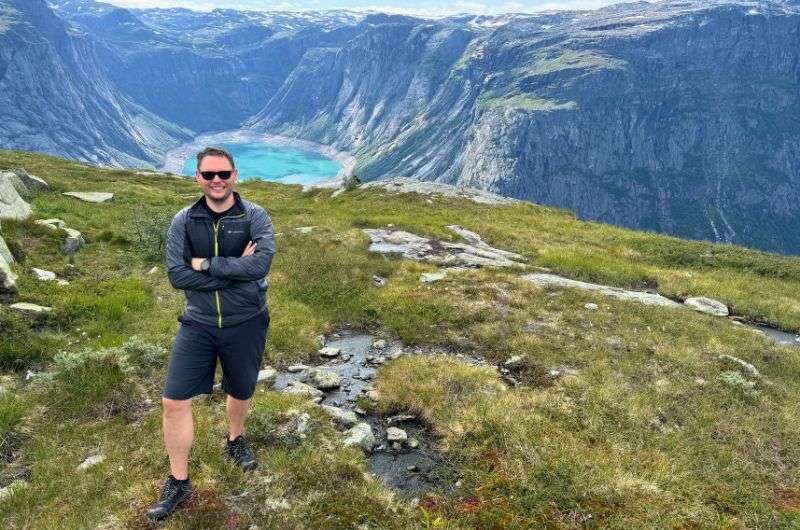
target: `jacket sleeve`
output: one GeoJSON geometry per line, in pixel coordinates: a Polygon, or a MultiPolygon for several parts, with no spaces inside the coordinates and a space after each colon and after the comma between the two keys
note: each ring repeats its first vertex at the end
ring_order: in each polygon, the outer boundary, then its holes
{"type": "Polygon", "coordinates": [[[168,230],[166,250],[166,265],[169,279],[172,286],[177,289],[207,291],[223,289],[232,283],[223,279],[215,278],[204,272],[195,271],[190,265],[191,255],[185,229],[186,211],[181,211],[174,217],[168,230]]]}
{"type": "Polygon", "coordinates": [[[250,239],[257,244],[253,254],[249,256],[231,257],[225,257],[217,256],[209,258],[210,264],[208,271],[212,277],[231,280],[244,281],[263,279],[269,272],[275,250],[274,233],[270,217],[263,208],[257,207],[252,213],[250,228],[250,239]]]}

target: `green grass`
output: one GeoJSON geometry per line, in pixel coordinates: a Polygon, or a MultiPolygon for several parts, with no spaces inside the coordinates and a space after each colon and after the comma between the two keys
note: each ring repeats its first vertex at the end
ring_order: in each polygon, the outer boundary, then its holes
{"type": "MultiPolygon", "coordinates": [[[[388,225],[448,241],[459,239],[443,226],[457,223],[481,234],[489,244],[525,255],[531,267],[544,267],[572,278],[634,288],[654,288],[672,298],[705,295],[727,303],[735,315],[800,332],[800,260],[728,245],[714,245],[576,220],[571,212],[528,204],[488,206],[442,196],[388,195],[378,190],[351,190],[332,198],[330,189],[305,192],[300,187],[252,181],[238,186],[239,193],[269,210],[275,227],[277,252],[269,278],[271,322],[264,362],[279,367],[315,358],[317,335],[349,327],[399,339],[441,355],[399,358],[379,369],[377,413],[414,412],[424,419],[461,486],[456,491],[423,494],[417,505],[371,476],[363,454],[340,445],[332,421],[310,404],[260,388],[247,426],[262,465],[256,474],[244,475],[224,458],[225,406],[217,396],[194,403],[195,441],[190,461],[197,499],[163,525],[167,528],[288,528],[662,528],[790,528],[800,526],[800,352],[775,345],[745,326],[690,311],[650,307],[571,290],[537,287],[521,279],[519,271],[487,270],[454,271],[438,283],[421,284],[418,277],[436,267],[372,254],[361,228],[388,225]],[[493,367],[468,365],[447,353],[471,354],[497,365],[517,354],[525,357],[511,373],[521,386],[504,386],[493,367]],[[727,353],[753,363],[763,375],[757,379],[718,357],[727,353]],[[306,437],[294,436],[291,423],[302,413],[310,414],[306,437]],[[319,228],[301,236],[290,229],[311,224],[319,228]],[[385,288],[372,285],[373,274],[388,278],[385,288]],[[596,312],[584,309],[587,301],[600,305],[596,312]]],[[[32,153],[0,151],[0,168],[21,167],[49,182],[53,190],[31,198],[35,218],[58,217],[83,233],[88,244],[70,259],[59,252],[60,236],[34,223],[2,221],[2,236],[24,260],[14,264],[20,293],[6,298],[0,312],[0,428],[5,447],[0,466],[0,488],[22,475],[28,482],[0,504],[0,518],[8,528],[141,528],[168,468],[161,439],[160,397],[166,364],[185,298],[167,282],[157,239],[137,234],[136,226],[164,227],[165,219],[199,197],[195,182],[99,168],[32,153]],[[113,191],[113,203],[92,205],[59,194],[69,190],[113,191]],[[10,311],[6,302],[29,301],[53,307],[52,313],[31,318],[10,311]],[[67,286],[36,280],[30,267],[46,268],[71,281],[67,286]],[[87,456],[103,451],[106,461],[82,473],[75,469],[87,456]],[[51,373],[24,381],[26,370],[51,373]]]]}

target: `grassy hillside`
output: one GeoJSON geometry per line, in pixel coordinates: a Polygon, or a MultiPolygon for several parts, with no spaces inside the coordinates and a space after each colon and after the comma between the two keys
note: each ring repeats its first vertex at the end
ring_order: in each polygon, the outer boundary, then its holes
{"type": "MultiPolygon", "coordinates": [[[[197,500],[166,522],[165,528],[442,528],[795,528],[800,524],[800,351],[778,346],[747,327],[724,318],[603,298],[587,292],[537,287],[519,278],[520,272],[483,269],[458,272],[432,284],[419,283],[420,274],[436,267],[369,253],[362,228],[392,225],[424,236],[458,240],[444,225],[458,223],[482,235],[491,245],[527,256],[531,267],[545,267],[568,277],[626,287],[655,289],[668,297],[707,296],[726,302],[735,316],[800,332],[800,259],[575,221],[572,213],[531,205],[487,206],[460,199],[353,190],[332,198],[330,189],[303,193],[300,187],[253,181],[237,185],[238,192],[268,209],[279,237],[270,280],[271,323],[264,362],[280,368],[299,361],[314,361],[318,336],[350,327],[443,354],[400,357],[378,370],[376,403],[362,403],[377,414],[412,413],[422,417],[445,457],[447,473],[460,486],[426,493],[416,500],[392,491],[372,476],[360,450],[342,447],[328,417],[300,399],[260,389],[249,425],[262,466],[256,474],[243,475],[223,458],[224,404],[218,395],[195,402],[195,444],[190,462],[197,500]],[[494,364],[525,355],[514,375],[523,385],[512,389],[501,383],[497,371],[463,362],[456,353],[479,356],[494,364]],[[309,411],[311,428],[306,439],[289,441],[273,435],[291,408],[309,411]],[[761,374],[758,378],[719,356],[731,355],[752,363],[761,374]],[[386,287],[373,286],[374,273],[388,278],[386,287]],[[292,228],[314,225],[316,229],[303,235],[292,228]]],[[[169,351],[184,298],[166,279],[159,237],[176,211],[200,197],[194,181],[97,168],[36,154],[0,150],[0,169],[22,167],[48,181],[52,190],[29,199],[35,213],[29,222],[3,221],[0,232],[18,258],[19,292],[0,307],[0,452],[0,487],[23,480],[0,504],[0,520],[9,528],[145,528],[144,510],[155,500],[168,467],[161,439],[160,395],[169,351]],[[56,217],[82,232],[88,244],[70,259],[58,252],[59,237],[32,220],[56,217]],[[114,191],[113,203],[89,204],[60,194],[64,191],[114,191]],[[19,300],[54,307],[50,314],[25,318],[5,306],[19,300]],[[71,281],[65,286],[37,280],[30,267],[48,269],[71,281]],[[97,451],[107,455],[104,462],[83,472],[75,467],[97,451]],[[46,373],[25,381],[26,370],[46,373]]]]}

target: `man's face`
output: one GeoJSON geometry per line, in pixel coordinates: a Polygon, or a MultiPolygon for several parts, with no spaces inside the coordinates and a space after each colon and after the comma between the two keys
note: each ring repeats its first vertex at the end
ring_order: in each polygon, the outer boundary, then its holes
{"type": "Polygon", "coordinates": [[[232,192],[233,187],[238,177],[238,171],[233,169],[228,159],[223,156],[204,156],[196,172],[196,181],[208,198],[217,201],[224,201],[232,192]],[[200,173],[202,171],[222,171],[224,170],[233,171],[231,176],[228,180],[223,180],[217,175],[210,181],[205,180],[200,173]]]}

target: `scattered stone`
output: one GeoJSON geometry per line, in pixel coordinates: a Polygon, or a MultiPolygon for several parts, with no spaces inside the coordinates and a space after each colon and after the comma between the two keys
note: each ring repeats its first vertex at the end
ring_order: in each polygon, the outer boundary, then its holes
{"type": "Polygon", "coordinates": [[[318,352],[322,357],[332,358],[338,356],[340,353],[340,348],[330,347],[324,347],[320,349],[319,348],[318,352]]]}
{"type": "Polygon", "coordinates": [[[706,297],[689,297],[684,302],[685,305],[699,312],[700,312],[715,316],[729,316],[729,308],[722,302],[706,297]]]}
{"type": "Polygon", "coordinates": [[[321,408],[333,419],[340,424],[346,427],[351,427],[359,423],[356,413],[352,411],[346,411],[337,407],[325,405],[321,405],[321,408]]]}
{"type": "Polygon", "coordinates": [[[52,218],[50,219],[39,219],[35,220],[35,223],[46,227],[52,230],[56,230],[63,229],[66,225],[64,221],[56,218],[52,218]]]}
{"type": "Polygon", "coordinates": [[[49,281],[56,280],[56,275],[54,272],[45,270],[37,268],[32,268],[32,270],[36,276],[38,280],[49,281]]]}
{"type": "Polygon", "coordinates": [[[110,201],[114,198],[114,194],[109,192],[63,192],[62,195],[68,196],[76,198],[85,202],[97,203],[101,203],[110,201]]]}
{"type": "Polygon", "coordinates": [[[755,367],[755,366],[741,359],[731,355],[724,354],[717,357],[721,360],[730,362],[736,364],[745,370],[749,374],[754,377],[760,377],[760,373],[755,367]]]}
{"type": "Polygon", "coordinates": [[[286,412],[286,416],[290,419],[287,423],[280,426],[276,429],[278,436],[282,438],[292,437],[300,439],[304,439],[307,437],[307,433],[311,417],[307,412],[302,412],[296,409],[290,409],[286,412]]]}
{"type": "Polygon", "coordinates": [[[29,313],[38,314],[52,311],[51,307],[37,305],[37,304],[26,302],[19,302],[12,304],[8,307],[25,313],[29,313]]]}
{"type": "Polygon", "coordinates": [[[148,275],[152,275],[158,272],[158,268],[157,266],[153,266],[147,273],[148,275]]]}
{"type": "Polygon", "coordinates": [[[299,381],[291,381],[282,391],[282,393],[302,396],[312,400],[323,397],[322,391],[299,381]]]}
{"type": "Polygon", "coordinates": [[[310,368],[302,373],[301,378],[304,382],[308,383],[320,390],[331,390],[340,387],[340,380],[338,374],[321,368],[310,368]]]}
{"type": "Polygon", "coordinates": [[[378,401],[380,396],[380,394],[377,390],[373,389],[366,391],[366,397],[371,400],[374,401],[378,401]]]}
{"type": "Polygon", "coordinates": [[[667,298],[657,294],[639,291],[632,291],[614,287],[568,279],[557,275],[540,273],[524,274],[522,278],[540,286],[552,286],[581,289],[596,292],[617,299],[631,301],[636,301],[648,305],[668,307],[682,307],[682,305],[667,298]]]}
{"type": "Polygon", "coordinates": [[[387,279],[378,275],[374,275],[372,276],[373,284],[377,287],[382,287],[386,285],[387,281],[387,279]]]}
{"type": "Polygon", "coordinates": [[[416,415],[403,414],[399,414],[401,415],[396,415],[392,416],[387,419],[387,424],[390,425],[397,423],[407,422],[416,419],[416,415]]]}
{"type": "Polygon", "coordinates": [[[514,367],[518,366],[523,363],[523,362],[527,356],[524,354],[519,355],[515,355],[511,357],[504,362],[504,366],[509,367],[514,367]]]}
{"type": "Polygon", "coordinates": [[[416,449],[418,448],[420,444],[418,440],[415,438],[411,438],[408,442],[408,446],[412,449],[416,449]]]}
{"type": "Polygon", "coordinates": [[[346,446],[359,446],[366,452],[371,452],[375,444],[375,438],[373,434],[371,426],[365,422],[361,422],[352,427],[345,433],[345,437],[342,443],[346,446]]]}
{"type": "Polygon", "coordinates": [[[596,310],[598,309],[598,305],[594,303],[588,303],[584,305],[584,308],[588,310],[596,310]]]}
{"type": "Polygon", "coordinates": [[[412,472],[416,472],[418,471],[418,467],[415,465],[408,465],[406,468],[407,471],[412,472]]]}
{"type": "Polygon", "coordinates": [[[433,283],[440,280],[444,279],[447,275],[447,271],[441,271],[434,273],[423,273],[420,277],[420,281],[423,283],[433,283]]]}
{"type": "Polygon", "coordinates": [[[101,453],[100,454],[94,455],[87,458],[79,465],[77,467],[77,471],[84,471],[90,468],[103,462],[106,458],[105,454],[101,453]]]}
{"type": "Polygon", "coordinates": [[[271,367],[266,367],[259,371],[257,377],[257,383],[263,383],[270,387],[274,385],[277,379],[277,371],[271,367]]]}
{"type": "Polygon", "coordinates": [[[379,340],[375,340],[372,344],[372,348],[377,349],[382,349],[386,347],[386,340],[382,339],[377,339],[379,340]]]}
{"type": "Polygon", "coordinates": [[[10,496],[17,490],[25,487],[28,484],[24,481],[19,479],[13,481],[7,486],[0,489],[0,501],[2,501],[10,496]]]}
{"type": "Polygon", "coordinates": [[[407,439],[407,434],[405,430],[395,427],[388,427],[386,433],[387,437],[387,441],[392,442],[405,442],[407,439]]]}
{"type": "Polygon", "coordinates": [[[15,261],[14,257],[2,236],[0,234],[0,259],[4,259],[7,264],[13,263],[15,261]]]}
{"type": "Polygon", "coordinates": [[[64,279],[57,279],[57,284],[60,286],[64,286],[69,285],[70,282],[68,280],[64,279]]]}
{"type": "Polygon", "coordinates": [[[311,232],[317,227],[315,226],[305,226],[301,227],[298,227],[294,229],[294,233],[295,232],[299,234],[306,234],[311,232]]]}
{"type": "Polygon", "coordinates": [[[392,448],[396,451],[400,451],[398,450],[402,449],[402,444],[399,442],[394,442],[391,444],[392,448]]]}
{"type": "Polygon", "coordinates": [[[287,368],[288,372],[293,373],[297,373],[310,368],[306,365],[302,364],[297,364],[295,365],[291,365],[287,368]]]}
{"type": "Polygon", "coordinates": [[[326,343],[326,339],[324,335],[318,335],[316,338],[318,343],[320,347],[324,347],[325,343],[326,343]]]}
{"type": "Polygon", "coordinates": [[[356,414],[361,415],[361,416],[366,415],[366,411],[360,407],[354,407],[353,410],[356,414]]]}
{"type": "Polygon", "coordinates": [[[7,261],[0,255],[0,293],[15,293],[17,290],[16,284],[17,276],[11,269],[7,261]]]}

